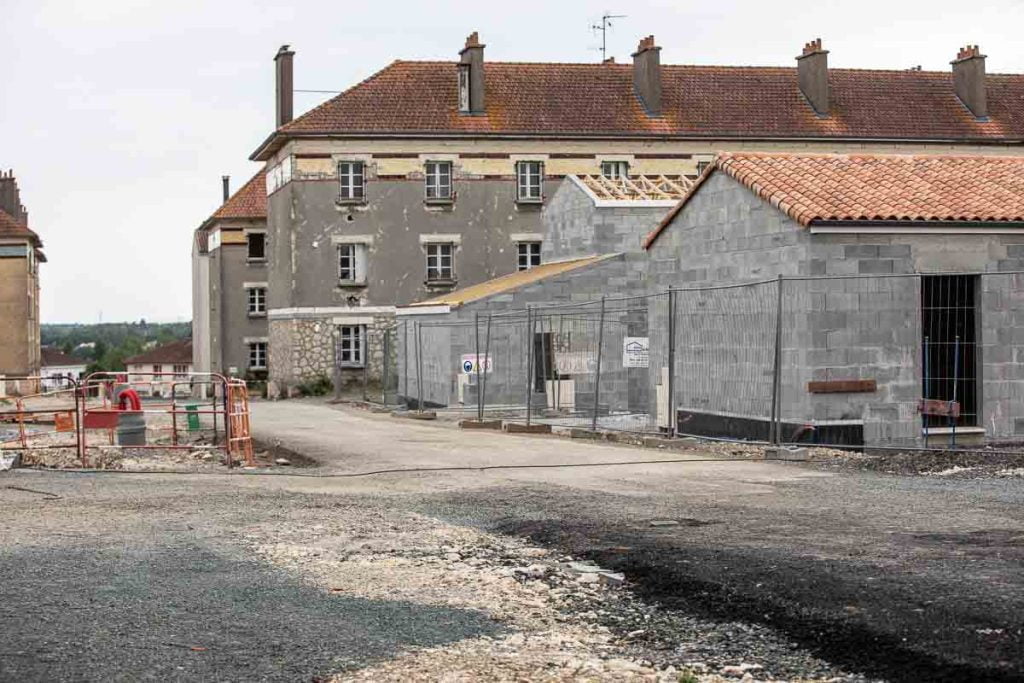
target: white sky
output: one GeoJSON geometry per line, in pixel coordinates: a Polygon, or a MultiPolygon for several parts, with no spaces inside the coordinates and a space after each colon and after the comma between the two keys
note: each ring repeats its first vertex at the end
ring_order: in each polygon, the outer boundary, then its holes
{"type": "MultiPolygon", "coordinates": [[[[230,174],[234,191],[259,168],[246,158],[270,132],[273,122],[273,55],[282,43],[295,48],[296,89],[342,90],[396,59],[455,59],[466,35],[478,29],[490,60],[541,61],[598,61],[599,37],[588,28],[606,10],[629,17],[617,21],[609,35],[609,52],[624,63],[641,36],[654,32],[665,63],[791,65],[805,41],[822,36],[832,66],[946,70],[960,45],[977,43],[988,56],[988,72],[1024,72],[1024,52],[1018,31],[1024,24],[1024,2],[830,0],[685,2],[669,0],[465,2],[365,2],[308,0],[275,8],[271,2],[173,0],[80,1],[0,0],[0,168],[15,168],[33,229],[41,234],[49,260],[42,272],[42,320],[50,322],[190,319],[190,253],[192,232],[220,203],[220,176],[230,174]]],[[[296,94],[296,115],[325,99],[326,95],[296,94]]]]}

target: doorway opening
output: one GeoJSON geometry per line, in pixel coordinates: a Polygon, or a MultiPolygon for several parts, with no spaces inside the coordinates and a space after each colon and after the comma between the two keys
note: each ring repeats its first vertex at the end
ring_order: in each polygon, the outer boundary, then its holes
{"type": "Polygon", "coordinates": [[[926,427],[977,426],[978,422],[978,370],[977,335],[978,317],[977,305],[978,289],[978,275],[937,275],[921,277],[922,347],[923,370],[922,374],[923,396],[926,401],[945,402],[952,410],[933,409],[923,411],[923,423],[926,427]]]}

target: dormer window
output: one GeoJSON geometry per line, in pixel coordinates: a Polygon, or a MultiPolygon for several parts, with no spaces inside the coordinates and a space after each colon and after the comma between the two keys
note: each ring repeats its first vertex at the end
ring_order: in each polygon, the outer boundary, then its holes
{"type": "Polygon", "coordinates": [[[470,98],[470,64],[460,64],[458,74],[458,86],[459,108],[459,112],[467,113],[471,111],[470,98]]]}

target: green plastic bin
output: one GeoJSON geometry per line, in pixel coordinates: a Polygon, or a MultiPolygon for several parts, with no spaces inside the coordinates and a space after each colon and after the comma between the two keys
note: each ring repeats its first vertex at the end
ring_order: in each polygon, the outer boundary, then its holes
{"type": "Polygon", "coordinates": [[[198,404],[192,403],[184,405],[187,413],[187,426],[189,432],[199,431],[200,427],[200,421],[198,412],[198,404]]]}

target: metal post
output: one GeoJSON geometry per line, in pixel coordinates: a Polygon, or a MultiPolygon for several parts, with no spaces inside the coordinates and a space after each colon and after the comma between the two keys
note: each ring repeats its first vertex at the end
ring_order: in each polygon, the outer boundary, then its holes
{"type": "Polygon", "coordinates": [[[408,349],[409,343],[408,324],[408,320],[403,320],[403,380],[404,386],[403,395],[406,407],[408,408],[409,399],[408,380],[408,364],[409,358],[408,349]]]}
{"type": "Polygon", "coordinates": [[[676,371],[675,362],[675,335],[676,293],[671,287],[668,291],[668,355],[667,402],[666,409],[668,413],[669,427],[669,437],[676,437],[678,426],[674,408],[675,375],[676,371]]]}
{"type": "Polygon", "coordinates": [[[544,395],[544,409],[546,412],[548,399],[548,384],[550,377],[550,369],[548,366],[548,353],[547,355],[548,346],[546,342],[550,340],[550,317],[548,317],[548,323],[549,331],[545,338],[544,323],[544,318],[542,317],[539,324],[540,334],[540,372],[542,379],[542,392],[544,395]]]}
{"type": "Polygon", "coordinates": [[[774,359],[771,405],[771,423],[769,433],[769,442],[776,446],[781,444],[781,434],[779,414],[779,400],[781,365],[782,316],[783,310],[783,277],[780,273],[777,280],[777,302],[774,359]]]}
{"type": "Polygon", "coordinates": [[[602,296],[599,323],[597,350],[595,382],[594,401],[591,430],[597,432],[598,415],[600,395],[600,385],[602,358],[602,352],[606,302],[604,294],[602,296]]]}
{"type": "Polygon", "coordinates": [[[415,326],[416,346],[417,380],[417,411],[422,413],[423,407],[423,393],[422,370],[422,334],[421,332],[422,324],[417,322],[415,326]]]}
{"type": "Polygon", "coordinates": [[[526,377],[526,389],[525,393],[526,401],[526,425],[529,426],[531,422],[532,411],[533,369],[534,341],[534,337],[532,309],[527,305],[527,325],[526,334],[527,354],[526,377]]]}
{"type": "MultiPolygon", "coordinates": [[[[927,407],[929,381],[929,359],[928,354],[929,336],[924,336],[923,351],[923,396],[925,403],[927,407]]],[[[924,445],[927,449],[929,432],[928,429],[928,414],[922,409],[922,419],[924,435],[924,445]]]]}
{"type": "MultiPolygon", "coordinates": [[[[484,356],[489,365],[490,352],[491,329],[492,319],[492,314],[488,314],[486,329],[484,356]]],[[[479,388],[480,395],[481,417],[486,404],[486,396],[487,374],[491,368],[488,366],[483,374],[481,385],[479,388]]]]}
{"type": "MultiPolygon", "coordinates": [[[[561,411],[561,387],[562,379],[557,370],[557,362],[555,362],[555,369],[553,373],[555,385],[555,394],[554,403],[555,409],[560,415],[561,411]]],[[[561,343],[563,337],[564,315],[559,313],[559,320],[558,337],[552,340],[552,358],[554,362],[557,357],[556,343],[561,343]]]]}
{"type": "Polygon", "coordinates": [[[480,394],[481,384],[481,367],[479,317],[479,312],[475,312],[474,317],[475,347],[475,366],[476,382],[477,404],[477,417],[478,421],[483,421],[483,407],[480,394]]]}
{"type": "Polygon", "coordinates": [[[382,406],[387,406],[387,398],[386,393],[389,376],[389,345],[391,329],[387,327],[384,331],[383,346],[383,364],[381,384],[381,402],[382,406]]]}
{"type": "Polygon", "coordinates": [[[958,392],[959,369],[960,357],[960,336],[956,334],[954,344],[954,361],[953,384],[952,401],[950,405],[951,437],[951,447],[956,448],[956,437],[957,417],[953,416],[953,409],[957,402],[958,392]]]}

